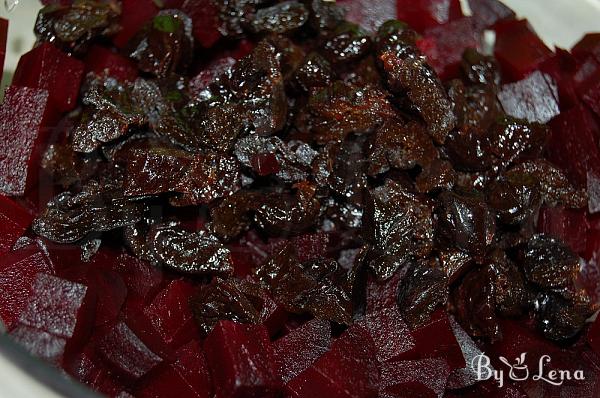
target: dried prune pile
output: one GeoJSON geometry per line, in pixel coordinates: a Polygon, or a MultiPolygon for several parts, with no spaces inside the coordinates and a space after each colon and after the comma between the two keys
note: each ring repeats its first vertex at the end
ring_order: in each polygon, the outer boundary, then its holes
{"type": "Polygon", "coordinates": [[[382,398],[427,396],[596,397],[600,390],[600,322],[593,319],[600,306],[600,35],[590,34],[570,51],[548,49],[532,28],[498,0],[470,0],[470,15],[464,14],[458,0],[160,0],[47,0],[35,25],[36,47],[22,57],[0,111],[0,317],[9,337],[73,378],[110,397],[313,397],[382,398]],[[472,366],[485,352],[492,367],[509,375],[508,361],[537,370],[542,356],[551,358],[541,370],[547,376],[583,371],[560,386],[537,379],[486,380],[472,366]],[[496,32],[495,46],[483,39],[486,29],[496,32]]]}

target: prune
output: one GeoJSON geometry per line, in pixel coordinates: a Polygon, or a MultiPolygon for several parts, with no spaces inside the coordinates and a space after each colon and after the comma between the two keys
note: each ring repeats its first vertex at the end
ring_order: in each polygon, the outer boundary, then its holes
{"type": "Polygon", "coordinates": [[[515,264],[509,260],[505,253],[496,248],[489,256],[486,262],[495,276],[493,279],[495,298],[495,308],[499,315],[506,317],[517,317],[522,315],[524,311],[528,306],[531,297],[523,276],[515,264]]]}
{"type": "Polygon", "coordinates": [[[579,271],[579,258],[565,245],[561,242],[553,238],[540,234],[532,237],[525,248],[523,249],[521,265],[528,280],[533,283],[542,288],[549,289],[562,289],[571,287],[579,271]]]}
{"type": "Polygon", "coordinates": [[[333,78],[333,73],[332,68],[328,61],[318,54],[315,53],[308,56],[299,67],[296,72],[295,77],[296,82],[299,87],[306,92],[310,92],[312,88],[329,86],[333,78]]]}
{"type": "Polygon", "coordinates": [[[424,60],[415,50],[407,51],[403,53],[398,51],[388,51],[383,53],[380,58],[383,63],[383,67],[387,77],[388,84],[394,93],[405,94],[426,122],[429,133],[436,143],[442,144],[448,134],[456,125],[456,118],[452,110],[452,105],[445,90],[436,74],[424,60]]]}
{"type": "Polygon", "coordinates": [[[55,242],[64,243],[70,243],[78,241],[84,238],[92,232],[99,232],[108,231],[134,224],[142,218],[146,208],[145,204],[131,201],[124,196],[120,188],[113,186],[103,186],[96,182],[92,181],[78,194],[66,192],[59,195],[49,202],[45,211],[34,220],[32,227],[35,233],[55,242]]]}
{"type": "Polygon", "coordinates": [[[80,156],[74,150],[72,144],[53,144],[48,146],[41,161],[41,166],[45,172],[52,176],[55,183],[60,185],[64,188],[67,188],[78,183],[85,183],[97,172],[101,159],[97,156],[80,156]]]}
{"type": "Polygon", "coordinates": [[[523,223],[536,214],[541,204],[541,195],[537,187],[529,185],[527,180],[512,179],[514,180],[499,180],[489,183],[486,189],[487,201],[490,207],[495,211],[496,215],[501,222],[510,225],[517,225],[523,223]]]}
{"type": "Polygon", "coordinates": [[[506,117],[499,121],[492,127],[491,136],[492,151],[502,164],[506,165],[514,162],[518,160],[537,158],[543,150],[549,135],[548,129],[544,126],[537,123],[533,123],[529,124],[518,120],[506,117]]]}
{"type": "Polygon", "coordinates": [[[404,319],[413,330],[427,323],[435,309],[446,304],[448,297],[448,279],[444,272],[438,268],[434,268],[419,262],[415,262],[409,266],[406,274],[400,283],[398,291],[397,302],[404,319]]]}
{"type": "Polygon", "coordinates": [[[154,262],[164,267],[188,274],[208,274],[227,275],[233,272],[231,261],[230,251],[213,235],[206,231],[190,232],[170,223],[168,224],[159,224],[151,226],[147,237],[148,241],[149,253],[154,262]]]}
{"type": "Polygon", "coordinates": [[[175,72],[185,72],[191,61],[191,52],[193,48],[192,21],[189,17],[181,12],[173,10],[165,10],[158,13],[144,31],[140,32],[138,39],[134,38],[128,45],[131,49],[129,55],[133,59],[137,61],[138,67],[141,71],[152,74],[162,79],[175,72]]]}
{"type": "Polygon", "coordinates": [[[301,27],[308,21],[309,13],[305,6],[301,3],[297,1],[284,1],[273,6],[259,9],[252,18],[251,23],[252,30],[259,33],[264,32],[283,33],[291,31],[301,27]]]}
{"type": "Polygon", "coordinates": [[[458,191],[460,192],[445,192],[440,195],[440,200],[438,212],[438,238],[443,242],[451,242],[450,245],[462,250],[476,258],[482,257],[493,240],[496,229],[492,212],[483,199],[482,195],[475,192],[471,193],[458,191]]]}
{"type": "Polygon", "coordinates": [[[309,16],[308,25],[310,28],[318,33],[333,29],[344,20],[344,10],[336,4],[322,0],[310,0],[307,6],[309,10],[309,16]]]}
{"type": "Polygon", "coordinates": [[[493,57],[484,55],[479,52],[475,49],[469,48],[463,53],[461,66],[463,74],[471,84],[481,84],[486,85],[499,86],[501,82],[501,76],[498,63],[493,57]]]}
{"type": "Polygon", "coordinates": [[[535,315],[539,327],[546,338],[553,340],[564,340],[574,337],[585,325],[587,319],[593,312],[589,297],[585,292],[581,291],[576,293],[572,300],[567,300],[563,297],[557,294],[551,293],[540,293],[535,300],[535,315]]]}
{"type": "Polygon", "coordinates": [[[209,228],[221,239],[228,241],[239,235],[249,227],[251,222],[250,212],[255,211],[261,201],[261,195],[257,193],[246,191],[238,191],[240,192],[226,198],[218,205],[211,209],[211,221],[209,228]]]}
{"type": "Polygon", "coordinates": [[[430,193],[434,191],[450,190],[454,187],[456,178],[456,173],[450,162],[443,160],[436,159],[431,164],[424,168],[417,178],[416,181],[416,187],[420,193],[430,193]]]}
{"type": "Polygon", "coordinates": [[[306,181],[295,184],[295,194],[279,193],[272,193],[264,196],[255,210],[255,220],[259,227],[271,234],[276,235],[297,235],[307,230],[316,224],[320,209],[319,201],[315,197],[316,186],[306,181]]]}
{"type": "Polygon", "coordinates": [[[93,82],[90,88],[83,97],[83,103],[88,106],[84,111],[78,126],[72,132],[73,147],[76,152],[91,153],[102,145],[118,138],[128,133],[130,127],[142,125],[145,121],[145,117],[132,101],[130,89],[111,80],[101,81],[97,80],[93,82]]]}
{"type": "Polygon", "coordinates": [[[216,155],[194,155],[182,150],[155,147],[148,150],[135,149],[128,159],[124,189],[127,196],[144,196],[172,192],[182,194],[181,197],[172,197],[171,204],[178,206],[183,206],[209,203],[216,199],[231,195],[241,188],[241,177],[239,167],[234,158],[216,155]],[[163,170],[172,170],[173,174],[167,175],[163,174],[163,170]]]}
{"type": "Polygon", "coordinates": [[[331,320],[343,324],[349,324],[351,320],[352,310],[351,292],[348,291],[348,282],[345,271],[333,260],[317,259],[301,263],[295,254],[293,246],[287,244],[272,255],[269,260],[256,270],[257,277],[266,286],[273,295],[276,301],[280,303],[289,311],[295,313],[309,312],[318,318],[331,320]]]}
{"type": "Polygon", "coordinates": [[[497,98],[496,90],[493,86],[487,85],[471,85],[465,87],[463,82],[459,80],[452,80],[449,84],[448,94],[454,105],[454,111],[457,117],[457,126],[463,129],[475,129],[485,131],[489,129],[498,119],[504,115],[501,105],[497,98]]]}
{"type": "Polygon", "coordinates": [[[454,166],[458,170],[475,172],[488,170],[493,166],[494,162],[493,152],[491,139],[485,130],[467,127],[451,132],[448,136],[445,143],[445,150],[447,155],[454,166]]]}
{"type": "Polygon", "coordinates": [[[318,143],[339,142],[344,140],[346,136],[352,133],[362,134],[371,132],[389,118],[395,116],[395,112],[385,93],[373,87],[359,87],[336,81],[331,86],[311,90],[309,102],[307,107],[311,120],[311,129],[315,139],[318,143]]]}
{"type": "Polygon", "coordinates": [[[474,263],[473,258],[464,252],[456,249],[442,250],[438,255],[440,266],[448,278],[449,284],[456,282],[456,281],[473,267],[474,263]]]}
{"type": "Polygon", "coordinates": [[[433,208],[427,199],[411,193],[405,190],[399,185],[389,179],[384,186],[369,191],[364,218],[365,225],[364,229],[365,239],[373,245],[370,255],[369,266],[380,279],[387,279],[393,275],[395,271],[407,263],[412,257],[423,258],[429,255],[433,247],[433,241],[434,229],[432,220],[433,214],[433,208]]]}
{"type": "Polygon", "coordinates": [[[86,51],[91,41],[101,36],[111,36],[119,31],[118,21],[120,10],[116,4],[91,0],[75,1],[70,6],[46,6],[38,15],[34,30],[39,42],[55,43],[69,52],[81,53],[86,51]]]}
{"type": "Polygon", "coordinates": [[[365,57],[370,48],[371,44],[370,38],[356,26],[348,23],[337,26],[333,36],[323,44],[321,51],[324,57],[334,65],[339,65],[345,63],[353,62],[365,57]]]}
{"type": "Polygon", "coordinates": [[[451,300],[455,309],[457,320],[472,337],[486,338],[493,341],[499,338],[500,334],[500,329],[496,317],[495,310],[495,285],[493,281],[494,276],[490,268],[485,268],[479,269],[474,269],[465,275],[451,294],[451,300]]]}

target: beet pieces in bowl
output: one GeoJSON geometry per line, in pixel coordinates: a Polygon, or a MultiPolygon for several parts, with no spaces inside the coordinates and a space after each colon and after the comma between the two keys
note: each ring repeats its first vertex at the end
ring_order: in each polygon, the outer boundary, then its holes
{"type": "Polygon", "coordinates": [[[71,377],[108,396],[169,397],[283,397],[544,396],[593,397],[600,391],[600,323],[592,321],[599,304],[600,185],[600,36],[588,35],[570,52],[549,50],[528,24],[497,0],[470,1],[472,15],[464,15],[458,0],[339,1],[83,0],[47,2],[35,23],[36,47],[22,57],[0,110],[0,213],[4,221],[0,241],[0,315],[9,337],[71,377]],[[486,29],[497,33],[493,53],[482,38],[486,29]],[[558,385],[546,381],[567,373],[572,376],[558,385]],[[529,368],[532,377],[505,376],[529,368]],[[542,362],[542,378],[533,378],[542,362]]]}

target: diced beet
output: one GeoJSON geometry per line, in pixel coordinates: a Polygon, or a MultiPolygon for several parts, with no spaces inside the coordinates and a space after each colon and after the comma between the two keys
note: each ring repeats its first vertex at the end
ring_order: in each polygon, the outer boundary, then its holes
{"type": "Polygon", "coordinates": [[[585,210],[580,210],[560,208],[543,207],[540,211],[538,221],[538,231],[562,240],[569,245],[574,252],[581,254],[585,252],[587,244],[587,236],[589,227],[586,216],[585,210]]]}
{"type": "Polygon", "coordinates": [[[24,233],[30,225],[33,218],[31,214],[24,208],[9,198],[4,196],[0,195],[0,256],[11,250],[15,243],[24,233]]]}
{"type": "Polygon", "coordinates": [[[154,0],[122,0],[121,5],[121,16],[120,23],[121,29],[118,34],[114,36],[113,41],[116,47],[121,48],[125,47],[131,38],[148,22],[159,12],[159,8],[154,0]]]}
{"type": "Polygon", "coordinates": [[[2,67],[2,70],[0,70],[0,82],[2,79],[5,59],[6,53],[6,48],[8,32],[8,23],[9,25],[8,19],[0,18],[0,67],[2,67]]]}
{"type": "Polygon", "coordinates": [[[0,292],[2,292],[0,299],[0,318],[8,330],[12,329],[22,312],[26,307],[29,302],[32,292],[33,285],[39,273],[52,274],[55,272],[51,264],[40,250],[26,248],[4,255],[0,261],[0,292]]]}
{"type": "Polygon", "coordinates": [[[427,359],[393,362],[388,362],[382,365],[381,376],[382,383],[381,390],[389,396],[396,397],[407,396],[405,395],[398,395],[407,389],[412,392],[418,392],[420,396],[432,396],[443,397],[447,380],[450,374],[450,369],[444,358],[432,358],[427,359]]]}
{"type": "Polygon", "coordinates": [[[284,382],[286,383],[308,368],[311,365],[329,349],[331,342],[331,327],[329,322],[324,320],[315,319],[308,322],[279,339],[273,344],[275,359],[284,382]]]}
{"type": "Polygon", "coordinates": [[[220,321],[214,328],[204,341],[204,348],[211,371],[216,398],[233,397],[275,397],[280,395],[282,384],[278,369],[274,359],[274,354],[266,329],[262,326],[238,324],[230,321],[220,321]]]}
{"type": "Polygon", "coordinates": [[[397,360],[411,360],[433,358],[444,358],[448,364],[451,372],[465,367],[466,363],[460,346],[452,329],[447,313],[443,310],[437,310],[431,317],[430,321],[426,324],[412,331],[412,335],[415,343],[414,348],[398,356],[397,360]]]}
{"type": "Polygon", "coordinates": [[[538,71],[536,71],[524,79],[514,83],[503,85],[498,94],[498,98],[507,114],[513,117],[531,122],[546,123],[561,113],[558,101],[558,88],[555,82],[550,76],[538,71]]]}
{"type": "Polygon", "coordinates": [[[45,42],[24,55],[20,59],[12,81],[13,85],[47,90],[50,102],[59,112],[66,112],[75,108],[84,71],[84,63],[66,54],[50,43],[45,42]]]}
{"type": "Polygon", "coordinates": [[[128,81],[133,82],[137,78],[138,74],[137,68],[135,64],[132,60],[121,55],[107,48],[97,45],[92,46],[87,54],[85,61],[85,67],[86,73],[92,72],[99,76],[111,76],[122,82],[128,81]]]}
{"type": "Polygon", "coordinates": [[[596,175],[600,175],[600,153],[595,137],[595,132],[598,128],[598,125],[588,110],[582,106],[578,106],[561,115],[551,122],[551,137],[548,144],[548,158],[564,170],[572,180],[583,187],[587,186],[587,177],[588,171],[594,172],[596,175]]]}
{"type": "Polygon", "coordinates": [[[265,176],[278,173],[280,169],[280,166],[276,156],[274,153],[261,153],[253,156],[251,160],[251,164],[252,168],[257,174],[261,176],[265,176]]]}
{"type": "Polygon", "coordinates": [[[450,389],[462,389],[473,385],[479,382],[479,378],[477,372],[473,369],[472,365],[477,357],[483,353],[482,351],[466,332],[453,318],[449,318],[453,332],[461,348],[466,365],[464,368],[453,370],[448,379],[446,387],[450,389]]]}
{"type": "Polygon", "coordinates": [[[582,58],[590,56],[594,56],[600,63],[600,33],[587,33],[572,49],[572,53],[576,56],[582,58]]]}
{"type": "Polygon", "coordinates": [[[307,397],[342,397],[363,398],[376,397],[380,380],[375,348],[374,344],[368,332],[363,327],[351,327],[332,343],[330,350],[322,356],[312,365],[289,382],[287,387],[292,396],[300,398],[307,397]]]}
{"type": "Polygon", "coordinates": [[[234,265],[235,274],[240,277],[244,277],[250,274],[254,268],[262,264],[267,259],[270,254],[271,250],[268,243],[265,243],[255,231],[250,231],[244,235],[235,243],[229,244],[228,247],[231,252],[232,261],[234,265]]]}
{"type": "Polygon", "coordinates": [[[165,343],[173,347],[181,346],[191,340],[198,333],[189,304],[190,297],[194,294],[195,290],[194,286],[189,283],[182,280],[175,280],[156,296],[150,305],[143,310],[144,314],[150,321],[165,343]]]}
{"type": "Polygon", "coordinates": [[[390,308],[373,313],[368,314],[364,319],[357,323],[360,326],[365,328],[370,335],[375,345],[378,361],[383,362],[392,360],[400,355],[409,351],[415,348],[415,343],[409,328],[402,318],[399,311],[395,308],[390,308]]]}
{"type": "Polygon", "coordinates": [[[117,273],[113,271],[92,271],[92,274],[88,278],[96,287],[99,293],[96,310],[95,327],[116,323],[123,305],[127,296],[127,288],[121,276],[117,273]]]}
{"type": "Polygon", "coordinates": [[[580,90],[581,99],[585,103],[595,112],[597,116],[600,116],[600,72],[594,79],[586,84],[585,88],[580,90]]]}
{"type": "Polygon", "coordinates": [[[390,19],[394,19],[397,14],[397,7],[396,0],[380,0],[375,3],[369,0],[339,0],[336,2],[347,11],[346,16],[347,20],[360,26],[370,32],[378,31],[377,30],[381,24],[390,19]]]}
{"type": "MultiPolygon", "coordinates": [[[[407,22],[411,27],[419,32],[423,32],[427,29],[442,25],[457,19],[463,17],[461,5],[459,0],[397,0],[397,18],[402,21],[407,22]]],[[[388,14],[382,22],[390,18],[390,14],[388,14]]]]}
{"type": "Polygon", "coordinates": [[[161,271],[147,262],[127,254],[122,254],[117,257],[114,267],[114,270],[120,273],[130,293],[144,300],[152,296],[158,292],[163,281],[164,277],[161,271]]]}
{"type": "Polygon", "coordinates": [[[441,79],[445,80],[456,77],[458,74],[463,53],[468,48],[481,49],[482,36],[481,32],[476,29],[474,18],[465,17],[446,24],[434,27],[425,31],[422,39],[419,40],[417,44],[421,51],[426,55],[428,63],[435,69],[441,79]]]}
{"type": "Polygon", "coordinates": [[[210,48],[221,38],[220,27],[221,23],[219,17],[219,11],[216,5],[217,3],[212,0],[186,0],[180,8],[192,19],[193,27],[193,35],[200,45],[205,48],[210,48]]]}
{"type": "Polygon", "coordinates": [[[133,381],[137,380],[146,374],[155,367],[162,362],[162,358],[150,350],[130,328],[123,322],[119,322],[100,340],[97,346],[98,352],[111,368],[111,369],[127,379],[133,381]]]}
{"type": "Polygon", "coordinates": [[[327,257],[327,251],[330,239],[330,234],[323,232],[317,232],[319,233],[301,235],[293,238],[292,243],[298,256],[299,261],[303,262],[320,258],[327,257]]]}
{"type": "Polygon", "coordinates": [[[600,230],[589,230],[587,237],[587,247],[584,256],[585,260],[581,269],[579,277],[582,284],[590,296],[593,302],[598,302],[600,299],[600,230]]]}
{"type": "Polygon", "coordinates": [[[500,63],[506,78],[512,81],[516,81],[522,79],[527,75],[538,68],[541,63],[553,56],[553,52],[548,48],[532,29],[527,20],[509,20],[500,22],[495,26],[496,36],[495,55],[500,63]]]}
{"type": "Polygon", "coordinates": [[[496,22],[507,19],[511,19],[515,17],[515,12],[498,0],[468,0],[469,5],[473,16],[475,20],[482,28],[487,28],[493,26],[496,22]]]}
{"type": "Polygon", "coordinates": [[[88,344],[85,349],[78,353],[66,368],[69,374],[81,382],[87,385],[93,389],[103,394],[110,396],[116,396],[125,388],[102,362],[96,353],[92,344],[88,344]]]}
{"type": "Polygon", "coordinates": [[[0,108],[0,192],[13,196],[20,196],[24,194],[27,187],[33,184],[37,175],[38,168],[35,163],[39,158],[37,145],[44,141],[45,131],[44,126],[51,116],[48,107],[48,92],[44,90],[25,87],[10,86],[5,93],[4,102],[0,108]]]}
{"type": "Polygon", "coordinates": [[[596,354],[600,355],[600,318],[597,318],[589,329],[587,333],[587,340],[590,345],[596,354]]]}
{"type": "Polygon", "coordinates": [[[580,102],[573,77],[577,70],[577,60],[567,51],[557,48],[554,56],[548,59],[540,65],[540,71],[550,76],[556,83],[558,87],[559,99],[560,106],[562,111],[567,110],[579,104],[580,102]]]}
{"type": "Polygon", "coordinates": [[[402,278],[401,272],[397,272],[391,278],[384,282],[377,281],[376,278],[371,275],[368,276],[367,289],[367,314],[377,313],[377,312],[388,309],[397,309],[397,297],[399,284],[402,278]]]}
{"type": "Polygon", "coordinates": [[[14,341],[27,350],[31,355],[44,360],[57,366],[61,366],[64,361],[67,342],[66,338],[38,329],[27,326],[28,325],[19,324],[8,334],[14,341]]]}
{"type": "Polygon", "coordinates": [[[153,372],[152,376],[149,380],[135,395],[144,398],[157,398],[170,396],[182,398],[207,398],[212,397],[212,386],[208,366],[201,345],[198,341],[192,341],[179,349],[175,355],[175,361],[167,366],[157,368],[157,372],[153,372]]]}

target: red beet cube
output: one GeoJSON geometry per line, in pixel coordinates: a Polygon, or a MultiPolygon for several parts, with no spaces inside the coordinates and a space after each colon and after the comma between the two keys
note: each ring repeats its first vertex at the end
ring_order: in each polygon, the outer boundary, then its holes
{"type": "Polygon", "coordinates": [[[475,20],[471,18],[462,18],[443,25],[437,26],[426,30],[422,39],[418,41],[418,46],[426,57],[428,62],[437,72],[441,79],[446,80],[457,76],[464,51],[469,48],[479,49],[481,47],[482,37],[481,31],[476,30],[475,20]]]}
{"type": "Polygon", "coordinates": [[[265,176],[278,173],[280,169],[280,166],[276,156],[274,153],[263,153],[254,155],[251,159],[251,165],[253,169],[257,174],[261,176],[265,176]]]}
{"type": "Polygon", "coordinates": [[[51,333],[24,325],[19,324],[8,334],[12,339],[28,351],[31,355],[44,360],[57,366],[61,366],[64,361],[67,342],[66,338],[55,335],[51,333]]]}
{"type": "Polygon", "coordinates": [[[572,54],[578,57],[583,58],[590,56],[594,56],[600,63],[600,33],[587,33],[572,49],[572,54]]]}
{"type": "Polygon", "coordinates": [[[66,54],[50,43],[43,43],[22,56],[19,61],[13,80],[13,85],[47,90],[51,104],[60,112],[66,112],[75,108],[84,71],[84,66],[82,62],[66,54]]]}
{"type": "MultiPolygon", "coordinates": [[[[408,23],[411,27],[419,32],[423,32],[427,29],[435,27],[463,17],[461,6],[459,0],[397,0],[397,13],[398,19],[408,23]]],[[[389,14],[386,19],[390,19],[389,14]]]]}
{"type": "Polygon", "coordinates": [[[509,20],[500,22],[495,26],[496,36],[495,55],[500,63],[506,78],[512,81],[523,79],[527,75],[538,68],[541,63],[553,56],[553,52],[549,49],[537,35],[530,26],[527,20],[509,20]]]}
{"type": "Polygon", "coordinates": [[[92,271],[92,274],[87,278],[96,288],[99,293],[96,311],[95,326],[97,327],[109,324],[114,324],[118,319],[122,307],[125,302],[127,295],[127,288],[121,276],[117,273],[113,271],[92,271]]]}
{"type": "Polygon", "coordinates": [[[370,314],[389,309],[397,309],[397,301],[398,289],[402,276],[400,272],[396,272],[391,278],[384,282],[377,281],[372,275],[369,275],[367,285],[367,314],[370,314]]]}
{"type": "Polygon", "coordinates": [[[375,345],[377,358],[380,362],[384,362],[392,360],[400,355],[409,351],[415,348],[415,343],[409,328],[402,318],[399,311],[395,308],[391,308],[369,314],[357,324],[366,329],[370,335],[375,345]]]}
{"type": "Polygon", "coordinates": [[[2,293],[0,297],[0,317],[4,324],[8,330],[12,329],[15,325],[21,313],[26,307],[33,292],[33,286],[38,274],[42,273],[49,274],[53,274],[54,270],[52,265],[40,250],[27,248],[4,255],[0,261],[0,290],[2,293]]]}
{"type": "Polygon", "coordinates": [[[70,375],[71,375],[81,382],[88,385],[93,389],[108,396],[117,396],[125,388],[103,363],[95,352],[92,344],[89,344],[86,348],[77,355],[66,368],[70,375]]]}
{"type": "Polygon", "coordinates": [[[364,328],[352,326],[331,344],[331,349],[312,365],[289,382],[287,387],[293,397],[345,397],[360,398],[376,397],[379,386],[379,371],[376,356],[376,350],[373,342],[369,334],[364,328]]]}
{"type": "Polygon", "coordinates": [[[557,49],[556,55],[550,58],[540,65],[540,71],[550,76],[556,83],[558,87],[559,99],[561,110],[567,110],[575,106],[580,103],[576,89],[575,83],[573,77],[577,70],[577,61],[568,51],[557,49]]]}
{"type": "Polygon", "coordinates": [[[219,31],[221,24],[219,17],[219,11],[217,7],[218,3],[211,0],[186,0],[183,4],[181,8],[192,20],[193,24],[193,35],[200,45],[205,48],[210,48],[221,38],[221,34],[219,31]]]}
{"type": "Polygon", "coordinates": [[[596,353],[596,354],[600,355],[600,320],[598,317],[588,331],[587,336],[588,342],[592,348],[596,353]]]}
{"type": "Polygon", "coordinates": [[[589,227],[586,216],[586,212],[583,210],[543,207],[539,213],[538,226],[538,231],[562,240],[569,245],[574,252],[581,254],[585,252],[587,244],[587,236],[589,227]]]}
{"type": "Polygon", "coordinates": [[[305,370],[311,365],[328,350],[331,343],[331,327],[328,321],[315,319],[308,322],[276,341],[273,345],[276,362],[283,380],[286,383],[305,370]]]}
{"type": "Polygon", "coordinates": [[[44,141],[44,126],[49,117],[48,106],[48,91],[32,88],[11,86],[6,90],[4,102],[0,108],[0,192],[13,196],[20,196],[24,194],[27,186],[34,183],[37,170],[36,162],[39,157],[37,145],[44,141]]]}
{"type": "Polygon", "coordinates": [[[299,260],[302,262],[327,257],[327,251],[330,240],[330,236],[328,233],[318,232],[319,233],[301,235],[293,238],[292,241],[299,260]]]}
{"type": "Polygon", "coordinates": [[[182,398],[207,398],[212,397],[212,386],[208,366],[200,343],[196,341],[192,341],[177,351],[175,361],[167,366],[160,368],[157,372],[153,372],[153,377],[149,378],[149,382],[145,385],[137,392],[136,396],[146,398],[157,398],[171,396],[182,398]]]}
{"type": "Polygon", "coordinates": [[[548,159],[564,170],[572,181],[576,183],[581,187],[587,187],[588,172],[600,177],[600,153],[595,136],[598,126],[591,113],[584,107],[578,106],[560,115],[551,122],[551,136],[548,143],[547,150],[548,159]]]}
{"type": "Polygon", "coordinates": [[[503,85],[498,94],[498,98],[507,114],[516,118],[525,120],[532,122],[546,123],[561,113],[558,102],[558,88],[555,82],[550,76],[538,71],[536,71],[524,79],[514,83],[503,85]]]}
{"type": "Polygon", "coordinates": [[[452,371],[447,382],[447,388],[454,389],[461,389],[475,384],[479,382],[479,378],[477,373],[472,366],[477,357],[483,353],[479,347],[453,318],[449,318],[453,332],[461,348],[462,353],[465,360],[466,366],[463,368],[452,371]]]}
{"type": "Polygon", "coordinates": [[[0,72],[0,80],[2,80],[6,51],[6,47],[8,31],[8,27],[9,21],[3,18],[0,18],[0,66],[3,68],[0,72]]]}
{"type": "Polygon", "coordinates": [[[338,0],[338,4],[347,10],[346,17],[347,20],[360,26],[364,29],[370,32],[377,31],[380,25],[386,21],[395,18],[397,14],[397,7],[396,0],[380,0],[376,2],[368,0],[338,0]]]}
{"type": "Polygon", "coordinates": [[[24,233],[30,225],[33,218],[31,214],[24,208],[9,198],[4,196],[0,195],[0,255],[1,255],[11,250],[15,243],[24,233]]]}
{"type": "Polygon", "coordinates": [[[189,341],[198,333],[189,304],[190,297],[194,294],[195,290],[194,286],[182,280],[175,280],[156,296],[150,305],[143,310],[144,314],[150,321],[165,343],[173,347],[177,347],[189,341]]]}
{"type": "Polygon", "coordinates": [[[204,342],[204,348],[214,384],[216,397],[275,397],[280,395],[282,384],[272,347],[266,330],[263,326],[247,325],[238,324],[230,321],[220,321],[206,338],[204,342]]]}
{"type": "Polygon", "coordinates": [[[111,76],[122,82],[129,81],[134,82],[138,75],[137,67],[133,61],[107,48],[98,45],[94,45],[90,49],[85,60],[85,67],[86,73],[92,72],[99,76],[111,76]]]}
{"type": "Polygon", "coordinates": [[[388,362],[383,365],[381,371],[382,391],[389,396],[398,397],[408,395],[398,395],[406,392],[406,390],[416,393],[418,392],[418,396],[431,396],[442,397],[444,394],[446,383],[450,374],[450,369],[444,358],[431,358],[411,361],[388,362]]]}
{"type": "Polygon", "coordinates": [[[162,362],[162,358],[150,350],[140,339],[124,322],[120,322],[111,329],[98,343],[97,348],[99,354],[113,370],[126,379],[133,381],[137,380],[146,374],[155,367],[162,362]]]}
{"type": "Polygon", "coordinates": [[[498,0],[468,0],[469,5],[473,16],[475,20],[481,28],[487,28],[493,26],[496,22],[507,19],[511,19],[515,17],[515,13],[510,8],[506,6],[498,0]]]}
{"type": "Polygon", "coordinates": [[[585,88],[581,89],[581,100],[585,103],[595,112],[597,116],[600,116],[600,72],[596,77],[585,86],[585,88]]]}
{"type": "Polygon", "coordinates": [[[432,315],[430,320],[427,324],[412,331],[412,335],[415,343],[414,348],[397,356],[398,360],[407,360],[433,358],[444,358],[448,364],[451,371],[458,369],[464,368],[466,364],[461,347],[457,340],[445,310],[438,310],[432,315]]]}
{"type": "Polygon", "coordinates": [[[161,271],[147,262],[127,254],[122,254],[118,256],[114,265],[114,270],[120,274],[125,282],[129,293],[144,300],[152,296],[158,292],[163,281],[164,277],[161,271]]]}
{"type": "Polygon", "coordinates": [[[123,48],[136,33],[159,12],[159,8],[154,0],[123,0],[121,6],[121,17],[120,22],[121,30],[113,39],[114,44],[119,48],[123,48]]]}

